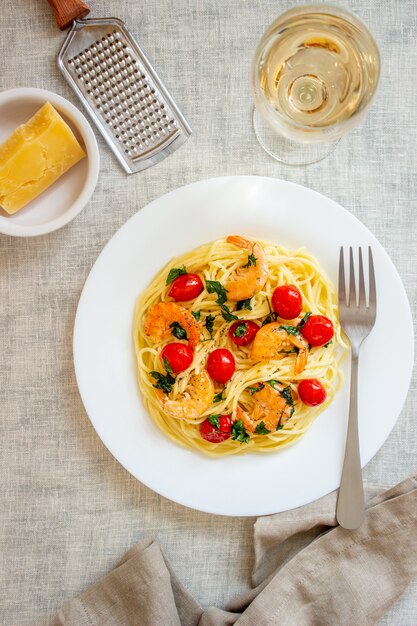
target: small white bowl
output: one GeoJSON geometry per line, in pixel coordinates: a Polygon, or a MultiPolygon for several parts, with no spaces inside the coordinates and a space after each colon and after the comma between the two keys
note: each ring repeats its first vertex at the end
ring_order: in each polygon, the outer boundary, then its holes
{"type": "Polygon", "coordinates": [[[74,218],[87,204],[96,186],[99,170],[99,153],[96,138],[84,115],[71,103],[64,98],[50,91],[34,88],[17,88],[0,93],[0,145],[12,134],[16,127],[26,122],[47,100],[53,105],[66,121],[83,147],[87,156],[76,164],[47,189],[14,215],[9,215],[0,207],[0,232],[7,235],[28,237],[45,234],[61,228],[74,218]]]}

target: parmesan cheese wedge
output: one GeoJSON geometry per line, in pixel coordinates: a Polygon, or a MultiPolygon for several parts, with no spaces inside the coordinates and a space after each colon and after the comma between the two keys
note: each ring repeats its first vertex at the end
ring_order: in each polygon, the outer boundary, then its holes
{"type": "Polygon", "coordinates": [[[85,157],[85,153],[70,128],[48,101],[38,110],[28,122],[18,127],[0,148],[0,205],[8,214],[14,214],[35,198],[51,185],[63,174],[81,159],[85,157]]]}

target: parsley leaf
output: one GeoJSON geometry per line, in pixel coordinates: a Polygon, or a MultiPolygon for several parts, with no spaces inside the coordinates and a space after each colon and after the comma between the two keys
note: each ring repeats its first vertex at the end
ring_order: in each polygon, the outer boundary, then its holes
{"type": "Polygon", "coordinates": [[[178,339],[182,339],[186,340],[188,339],[187,334],[185,330],[179,323],[175,321],[170,326],[172,334],[178,339]]]}
{"type": "Polygon", "coordinates": [[[235,440],[239,441],[241,443],[248,443],[250,437],[249,435],[244,428],[242,420],[241,419],[233,423],[231,431],[232,433],[232,439],[235,440]]]}
{"type": "Polygon", "coordinates": [[[279,381],[272,379],[268,381],[266,381],[267,383],[268,384],[275,389],[278,388],[275,386],[279,385],[280,387],[280,385],[279,381]]]}
{"type": "Polygon", "coordinates": [[[155,378],[157,382],[153,386],[160,389],[167,394],[171,392],[172,386],[175,382],[175,378],[168,373],[166,376],[157,371],[153,371],[149,373],[155,378]]]}
{"type": "Polygon", "coordinates": [[[274,321],[276,321],[277,317],[277,314],[272,310],[270,302],[268,296],[267,298],[267,302],[269,310],[269,313],[265,319],[263,320],[262,325],[263,326],[274,321]]]}
{"type": "Polygon", "coordinates": [[[215,318],[215,316],[212,316],[210,313],[206,318],[205,322],[205,326],[210,335],[210,338],[212,338],[213,334],[213,326],[215,318]]]}
{"type": "Polygon", "coordinates": [[[218,429],[220,429],[219,417],[220,419],[221,415],[219,414],[213,414],[208,417],[208,421],[218,429]]]}
{"type": "Polygon", "coordinates": [[[311,312],[306,312],[299,324],[298,325],[298,329],[300,329],[304,326],[308,319],[312,314],[311,312]]]}
{"type": "Polygon", "coordinates": [[[163,359],[164,367],[168,374],[172,375],[173,373],[173,371],[166,356],[164,356],[163,359]]]}
{"type": "Polygon", "coordinates": [[[252,251],[252,253],[248,255],[248,262],[244,265],[241,267],[246,268],[247,268],[251,266],[251,265],[256,266],[257,259],[253,253],[252,251]]]}
{"type": "Polygon", "coordinates": [[[280,325],[279,327],[280,331],[281,329],[286,331],[288,335],[292,335],[299,336],[300,334],[298,327],[290,325],[280,325]]]}
{"type": "Polygon", "coordinates": [[[219,281],[206,280],[206,289],[208,293],[216,293],[218,297],[217,298],[216,302],[220,305],[224,304],[227,300],[227,290],[223,287],[219,281]]]}
{"type": "Polygon", "coordinates": [[[256,387],[254,386],[250,386],[246,387],[246,391],[250,391],[249,392],[251,396],[255,393],[260,391],[265,387],[264,383],[259,383],[256,387]]]}
{"type": "Polygon", "coordinates": [[[288,384],[281,392],[280,390],[280,394],[285,400],[288,405],[293,406],[294,403],[293,398],[291,391],[291,388],[288,384]]]}
{"type": "Polygon", "coordinates": [[[258,424],[257,425],[255,431],[256,434],[263,435],[269,434],[271,431],[265,427],[265,425],[263,421],[262,421],[258,424]]]}
{"type": "Polygon", "coordinates": [[[226,322],[232,322],[230,321],[238,320],[239,318],[231,312],[227,306],[223,304],[221,307],[222,311],[222,315],[226,322]]]}
{"type": "Polygon", "coordinates": [[[200,321],[201,312],[199,311],[191,311],[192,314],[194,318],[198,321],[200,321]]]}
{"type": "Polygon", "coordinates": [[[237,302],[237,305],[236,310],[238,311],[244,309],[248,310],[252,310],[251,302],[251,298],[247,298],[249,299],[242,300],[237,302]]]}
{"type": "Polygon", "coordinates": [[[284,428],[284,425],[282,424],[278,424],[277,428],[276,429],[277,431],[280,430],[284,428]]]}
{"type": "Polygon", "coordinates": [[[331,340],[325,344],[324,345],[323,347],[326,348],[331,344],[333,343],[333,340],[331,340]]]}
{"type": "Polygon", "coordinates": [[[187,273],[186,267],[184,265],[180,268],[172,268],[169,272],[166,281],[166,285],[170,284],[179,276],[187,273]]]}
{"type": "Polygon", "coordinates": [[[224,400],[223,395],[223,391],[220,392],[214,395],[213,402],[215,403],[220,402],[224,400]]]}
{"type": "Polygon", "coordinates": [[[237,326],[236,327],[233,333],[233,336],[240,338],[244,336],[246,332],[247,328],[245,321],[237,326]]]}

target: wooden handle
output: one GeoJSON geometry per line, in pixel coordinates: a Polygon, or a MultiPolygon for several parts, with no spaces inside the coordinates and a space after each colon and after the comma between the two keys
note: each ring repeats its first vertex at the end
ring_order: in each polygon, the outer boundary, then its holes
{"type": "Polygon", "coordinates": [[[71,26],[73,21],[79,18],[83,18],[89,14],[90,10],[87,4],[80,0],[48,0],[49,3],[54,11],[56,22],[58,26],[61,30],[64,30],[71,26]]]}

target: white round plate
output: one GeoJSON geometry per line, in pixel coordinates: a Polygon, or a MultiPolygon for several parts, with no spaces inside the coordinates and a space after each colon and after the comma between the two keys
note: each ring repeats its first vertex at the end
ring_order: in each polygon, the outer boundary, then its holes
{"type": "Polygon", "coordinates": [[[15,214],[10,215],[0,207],[0,233],[20,237],[28,237],[46,234],[61,228],[73,219],[86,205],[95,189],[98,177],[100,160],[97,142],[94,133],[84,115],[69,101],[55,93],[37,88],[18,88],[0,92],[0,145],[11,135],[18,126],[28,121],[39,108],[48,101],[52,104],[70,127],[86,153],[86,157],[78,162],[42,193],[15,214]]]}
{"type": "MultiPolygon", "coordinates": [[[[392,262],[378,241],[357,219],[335,202],[307,188],[281,180],[251,176],[240,176],[204,180],[178,189],[152,202],[129,220],[111,239],[98,258],[87,280],[79,302],[74,331],[74,355],[76,375],[84,405],[94,427],[107,448],[130,473],[156,492],[183,505],[211,513],[235,516],[265,515],[301,506],[326,494],[339,486],[344,451],[349,395],[348,384],[344,384],[332,403],[319,417],[304,437],[292,447],[275,453],[251,454],[213,459],[176,445],[162,434],[144,409],[137,386],[132,337],[132,322],[136,299],[158,271],[172,258],[211,240],[233,233],[280,243],[290,248],[306,247],[320,262],[335,284],[340,245],[372,246],[376,273],[378,304],[377,322],[361,351],[359,404],[361,458],[364,466],[382,445],[397,420],[406,397],[413,364],[413,333],[410,309],[403,285],[392,262]]],[[[350,368],[346,358],[344,368],[346,376],[350,368]]]]}

